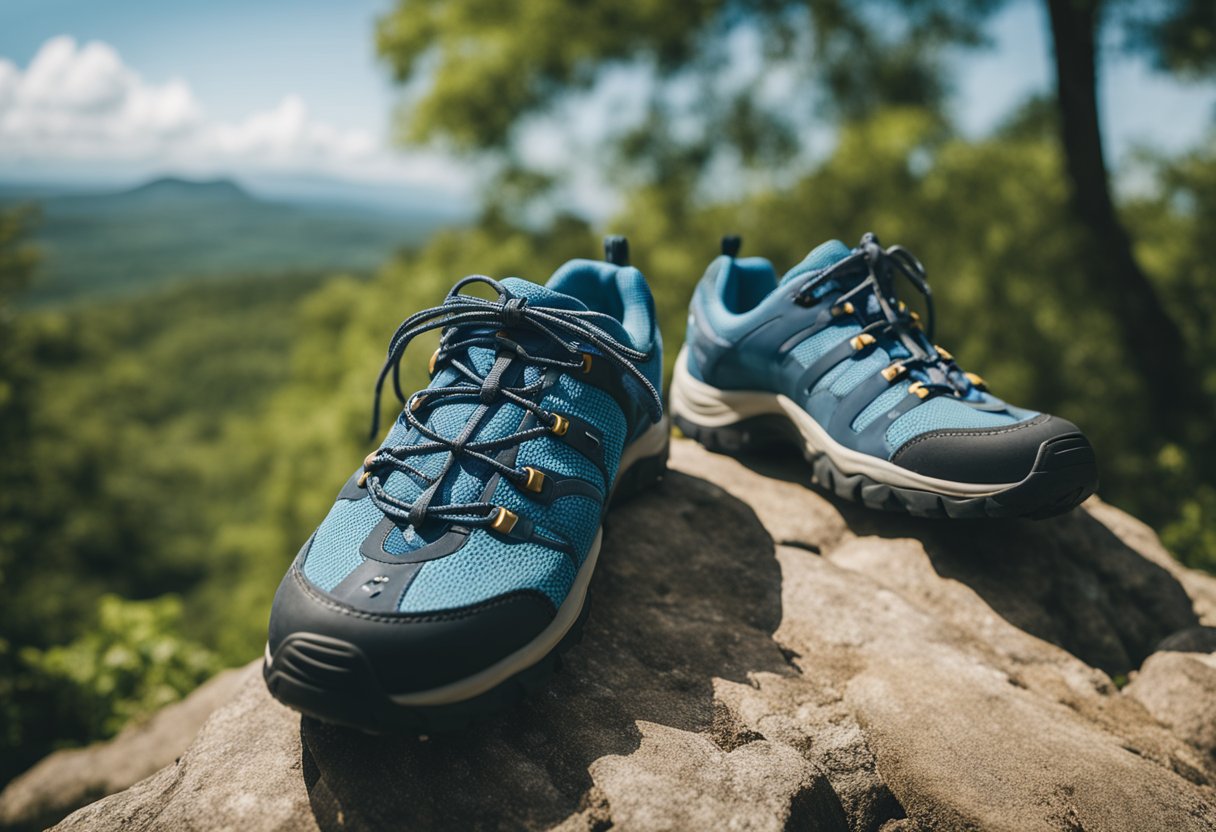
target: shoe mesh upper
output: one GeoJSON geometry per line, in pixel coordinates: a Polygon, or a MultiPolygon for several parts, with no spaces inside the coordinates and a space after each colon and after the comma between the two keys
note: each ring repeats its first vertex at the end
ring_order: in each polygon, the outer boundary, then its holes
{"type": "Polygon", "coordinates": [[[918,435],[939,429],[980,429],[1000,427],[1016,423],[1037,415],[1033,413],[1023,416],[1000,412],[980,411],[946,398],[935,398],[927,401],[897,419],[888,430],[886,435],[889,443],[896,448],[918,435]]]}
{"type": "Polygon", "coordinates": [[[337,501],[317,530],[309,550],[303,569],[305,577],[313,584],[326,591],[331,590],[363,561],[358,547],[380,520],[383,515],[370,499],[364,498],[357,501],[337,501]]]}
{"type": "MultiPolygon", "coordinates": [[[[469,606],[513,591],[528,590],[543,594],[560,607],[578,568],[600,525],[601,505],[586,496],[568,496],[544,506],[501,479],[489,501],[532,521],[538,533],[569,542],[575,557],[537,542],[506,541],[482,528],[472,529],[466,544],[457,553],[423,563],[398,605],[402,612],[418,613],[469,606]]],[[[602,432],[608,484],[599,468],[575,449],[547,435],[520,444],[514,466],[532,465],[560,476],[584,479],[606,495],[629,432],[625,416],[611,395],[564,373],[546,393],[541,407],[580,418],[602,432]]],[[[384,515],[368,497],[352,501],[338,500],[318,529],[302,566],[305,577],[322,590],[331,590],[364,561],[358,549],[384,515]]],[[[441,484],[436,502],[478,502],[493,471],[481,461],[459,457],[441,484]]],[[[480,406],[476,402],[446,401],[426,414],[425,425],[446,437],[458,437],[480,406]]],[[[480,441],[508,435],[517,430],[526,411],[505,400],[498,400],[474,434],[480,441]]],[[[638,331],[638,315],[652,315],[653,305],[638,278],[600,289],[611,296],[614,287],[621,292],[619,313],[638,331]]],[[[447,527],[437,521],[427,521],[421,530],[394,528],[384,543],[387,552],[401,555],[434,541],[447,527]]],[[[568,309],[587,309],[579,300],[518,279],[504,281],[515,295],[527,297],[529,303],[568,309]]],[[[412,503],[426,487],[405,472],[393,471],[382,485],[387,495],[412,503]]],[[[382,446],[410,445],[422,440],[401,415],[390,430],[382,446]]],[[[408,457],[409,465],[431,476],[439,474],[449,455],[446,451],[408,457]]],[[[483,376],[494,363],[494,350],[473,346],[462,358],[483,376]]],[[[453,369],[445,366],[433,377],[430,387],[452,385],[459,377],[453,369]]],[[[623,327],[612,320],[602,324],[612,337],[631,343],[623,327]]],[[[657,378],[662,359],[657,355],[641,369],[657,378]]],[[[525,369],[524,384],[540,380],[542,371],[533,365],[525,369]]],[[[614,276],[611,269],[604,271],[608,283],[614,276]]]]}
{"type": "MultiPolygon", "coordinates": [[[[959,428],[983,429],[1014,424],[1038,414],[1016,408],[982,410],[974,406],[1000,402],[974,387],[961,398],[933,397],[894,419],[884,434],[889,453],[917,435],[940,429],[959,428]]],[[[789,376],[773,390],[805,404],[812,417],[825,426],[830,423],[842,399],[892,363],[910,356],[904,345],[880,332],[875,347],[846,358],[817,379],[807,399],[805,390],[781,389],[782,384],[789,384],[789,376]]],[[[769,321],[782,314],[783,304],[792,304],[788,291],[770,292],[745,309],[731,310],[723,305],[719,292],[711,288],[698,292],[704,303],[704,317],[718,338],[741,343],[735,349],[747,350],[747,337],[760,330],[757,321],[769,321]]],[[[863,331],[857,319],[831,320],[792,348],[790,355],[801,368],[809,368],[842,343],[863,331]]],[[[780,279],[779,287],[806,280],[852,253],[843,243],[833,240],[819,246],[780,279]]],[[[881,392],[855,415],[849,429],[857,435],[908,396],[911,378],[906,378],[881,392]]],[[[753,280],[758,286],[765,283],[772,267],[759,258],[750,258],[748,270],[735,267],[739,261],[726,261],[706,273],[710,286],[727,279],[753,280]]],[[[854,284],[846,275],[839,284],[834,277],[815,291],[815,305],[828,303],[854,284]]],[[[700,368],[691,362],[688,369],[695,377],[725,389],[756,389],[744,379],[704,377],[700,368]]],[[[882,315],[876,298],[862,293],[850,298],[867,322],[882,315]]],[[[690,339],[700,338],[698,326],[689,325],[690,339]]],[[[686,355],[695,356],[698,350],[688,350],[686,355]]],[[[847,445],[847,437],[836,437],[847,445]]]]}
{"type": "Polygon", "coordinates": [[[804,368],[808,368],[829,352],[834,347],[843,341],[861,332],[861,326],[851,323],[839,323],[830,325],[806,338],[792,349],[792,353],[794,357],[804,368]]]}

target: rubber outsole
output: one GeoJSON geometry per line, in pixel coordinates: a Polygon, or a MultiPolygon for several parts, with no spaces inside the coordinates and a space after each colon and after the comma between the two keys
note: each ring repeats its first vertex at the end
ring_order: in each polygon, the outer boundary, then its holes
{"type": "MultiPolygon", "coordinates": [[[[371,662],[354,643],[314,633],[296,633],[284,639],[273,655],[265,658],[262,673],[268,689],[278,701],[310,717],[373,734],[395,732],[427,734],[458,730],[513,705],[540,688],[561,668],[563,654],[580,642],[591,601],[590,589],[576,620],[559,642],[543,657],[483,693],[458,702],[424,706],[399,704],[382,686],[371,662]]],[[[668,450],[666,444],[660,454],[638,460],[619,477],[610,504],[619,504],[658,482],[666,473],[668,450]]]]}
{"type": "Polygon", "coordinates": [[[713,451],[732,455],[792,445],[798,447],[811,465],[813,482],[840,497],[858,502],[874,509],[907,513],[917,517],[967,519],[1025,517],[1031,519],[1043,519],[1069,511],[1090,496],[1097,488],[1096,456],[1088,440],[1080,433],[1065,434],[1045,441],[1040,448],[1031,472],[1019,483],[995,494],[971,497],[960,497],[882,483],[867,475],[842,472],[825,452],[809,452],[796,426],[781,415],[762,415],[721,427],[700,426],[679,414],[672,414],[673,423],[687,436],[713,451]]]}

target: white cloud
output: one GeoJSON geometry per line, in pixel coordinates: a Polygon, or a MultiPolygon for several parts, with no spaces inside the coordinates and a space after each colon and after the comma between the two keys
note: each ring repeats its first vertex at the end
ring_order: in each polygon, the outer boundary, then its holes
{"type": "Polygon", "coordinates": [[[467,186],[467,174],[448,160],[428,154],[395,155],[380,138],[365,129],[332,125],[312,118],[302,96],[288,93],[278,104],[233,123],[212,119],[185,80],[176,77],[158,85],[147,81],[125,64],[113,46],[97,41],[81,44],[68,35],[48,39],[24,70],[0,57],[0,165],[9,168],[21,163],[131,163],[196,171],[322,174],[348,179],[431,186],[459,191],[467,186]]]}

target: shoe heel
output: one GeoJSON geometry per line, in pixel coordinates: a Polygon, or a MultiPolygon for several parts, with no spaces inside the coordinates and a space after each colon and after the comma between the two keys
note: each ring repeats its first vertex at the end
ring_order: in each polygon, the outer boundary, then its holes
{"type": "Polygon", "coordinates": [[[736,454],[752,451],[759,451],[786,445],[790,442],[788,420],[783,417],[772,415],[758,416],[729,425],[714,427],[699,425],[677,413],[672,416],[673,422],[687,438],[692,439],[711,451],[727,454],[736,454]]]}
{"type": "Polygon", "coordinates": [[[632,498],[656,485],[666,475],[670,444],[665,442],[661,451],[657,454],[639,459],[632,463],[630,467],[620,475],[610,503],[615,506],[632,498]]]}

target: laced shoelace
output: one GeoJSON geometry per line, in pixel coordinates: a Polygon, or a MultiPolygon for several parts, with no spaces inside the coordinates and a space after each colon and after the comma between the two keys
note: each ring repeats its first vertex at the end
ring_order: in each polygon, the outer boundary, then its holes
{"type": "Polygon", "coordinates": [[[832,306],[833,315],[854,314],[867,309],[869,298],[876,298],[879,311],[878,318],[866,324],[852,340],[859,349],[885,336],[897,341],[907,350],[909,357],[900,359],[882,372],[887,381],[894,381],[908,373],[913,373],[919,378],[909,390],[922,398],[935,394],[967,395],[973,387],[983,389],[985,383],[978,375],[963,372],[948,351],[934,344],[931,350],[925,345],[934,341],[936,317],[933,298],[924,267],[906,248],[896,245],[883,249],[874,233],[866,233],[854,252],[820,272],[801,286],[795,296],[795,301],[808,307],[820,300],[817,292],[830,281],[855,276],[864,268],[866,277],[838,296],[832,306]],[[928,322],[922,329],[918,315],[897,298],[895,291],[895,277],[904,277],[924,297],[928,322]]]}
{"type": "Polygon", "coordinates": [[[522,487],[530,474],[499,461],[497,453],[535,438],[561,432],[563,416],[543,409],[535,399],[545,386],[545,371],[533,383],[510,386],[503,382],[508,371],[517,361],[546,370],[581,371],[589,359],[586,348],[593,346],[595,359],[603,358],[634,379],[648,396],[648,411],[655,422],[663,416],[660,394],[635,363],[648,361],[649,355],[620,342],[593,321],[608,318],[603,313],[529,305],[526,298],[513,295],[507,287],[492,278],[476,275],[459,280],[440,306],[414,313],[401,324],[393,336],[375,386],[371,438],[378,436],[381,393],[389,373],[408,426],[422,438],[414,444],[382,447],[367,456],[360,481],[376,506],[387,515],[417,528],[429,519],[472,527],[493,525],[499,507],[487,502],[434,503],[441,486],[458,457],[475,459],[522,487]],[[441,403],[472,399],[486,406],[505,400],[534,415],[536,425],[491,439],[474,439],[490,408],[480,408],[456,437],[447,437],[428,427],[416,413],[441,403]],[[443,328],[439,347],[431,359],[432,374],[441,365],[451,368],[459,377],[447,386],[426,388],[406,397],[400,387],[400,362],[410,342],[422,333],[443,328]],[[395,470],[423,483],[423,492],[411,502],[387,494],[384,484],[395,470]],[[539,333],[560,357],[531,353],[509,336],[508,329],[539,333]],[[459,357],[476,346],[495,350],[495,360],[484,376],[459,357]],[[409,458],[438,452],[448,455],[438,475],[431,476],[407,462],[409,458]],[[499,294],[497,302],[460,293],[464,287],[474,283],[485,283],[499,294]]]}

